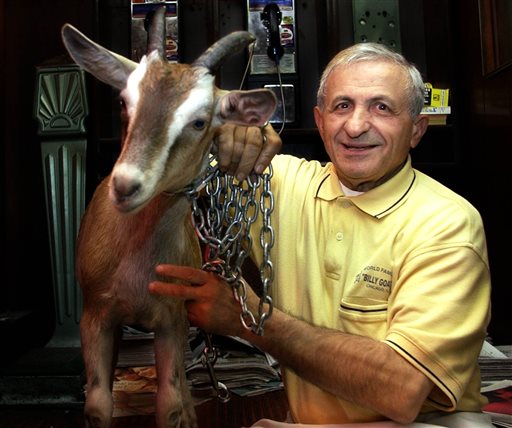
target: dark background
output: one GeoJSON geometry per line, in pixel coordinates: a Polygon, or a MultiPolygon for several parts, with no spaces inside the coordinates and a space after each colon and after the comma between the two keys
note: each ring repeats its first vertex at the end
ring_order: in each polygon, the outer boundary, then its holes
{"type": "MultiPolygon", "coordinates": [[[[41,162],[40,140],[33,114],[36,66],[66,53],[59,38],[62,23],[70,22],[93,39],[112,50],[130,56],[130,3],[126,0],[3,0],[0,4],[0,50],[1,214],[2,255],[0,314],[26,310],[28,314],[21,322],[9,322],[0,317],[0,333],[9,355],[16,355],[31,347],[44,346],[52,335],[54,323],[52,280],[41,162]]],[[[511,239],[510,228],[506,222],[510,180],[505,179],[510,162],[509,153],[512,140],[512,67],[504,66],[484,75],[482,57],[489,52],[489,38],[481,34],[479,6],[492,5],[492,0],[400,0],[402,52],[419,67],[427,80],[440,87],[449,87],[452,110],[448,126],[431,127],[413,156],[415,166],[464,196],[478,208],[482,215],[486,229],[493,285],[492,297],[493,313],[489,334],[495,344],[512,344],[510,283],[507,254],[511,239]]],[[[331,56],[353,42],[352,0],[296,0],[298,60],[298,93],[301,99],[297,123],[283,132],[284,151],[311,158],[326,159],[322,144],[314,128],[312,112],[319,76],[331,56]]],[[[187,0],[180,2],[180,53],[183,62],[190,62],[217,39],[231,31],[245,28],[246,1],[224,0],[187,0]]],[[[119,132],[115,97],[108,87],[87,76],[90,114],[86,121],[88,132],[88,196],[100,177],[107,173],[117,149],[119,132]]],[[[246,58],[241,54],[226,62],[218,77],[218,85],[228,89],[237,87],[244,71],[246,58]]]]}

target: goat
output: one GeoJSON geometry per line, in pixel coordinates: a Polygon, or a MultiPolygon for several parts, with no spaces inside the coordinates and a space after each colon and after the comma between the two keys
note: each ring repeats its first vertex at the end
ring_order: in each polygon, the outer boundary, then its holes
{"type": "Polygon", "coordinates": [[[117,345],[122,324],[139,324],[154,332],[155,362],[158,380],[155,408],[157,428],[197,427],[196,416],[184,370],[184,353],[188,335],[188,323],[183,302],[149,294],[147,285],[156,278],[155,266],[161,262],[201,267],[199,242],[192,225],[190,200],[179,191],[199,177],[206,167],[215,131],[225,122],[247,125],[263,126],[275,110],[276,98],[269,90],[225,91],[215,86],[214,73],[225,58],[249,45],[255,38],[249,33],[241,31],[232,33],[215,43],[190,65],[167,62],[164,52],[165,28],[165,6],[154,14],[148,36],[148,52],[138,64],[95,43],[69,24],[64,25],[61,32],[64,45],[75,62],[98,79],[120,91],[124,124],[121,151],[110,174],[97,187],[82,219],[77,240],[76,273],[83,294],[84,305],[80,323],[81,344],[87,384],[84,411],[87,427],[92,428],[110,427],[114,404],[112,396],[113,372],[117,358],[117,345]]]}

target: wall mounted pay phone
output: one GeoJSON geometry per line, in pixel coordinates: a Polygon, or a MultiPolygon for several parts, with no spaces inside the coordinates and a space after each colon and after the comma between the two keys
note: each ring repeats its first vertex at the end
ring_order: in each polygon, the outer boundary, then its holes
{"type": "Polygon", "coordinates": [[[250,74],[248,78],[248,84],[250,88],[263,87],[270,89],[276,94],[278,101],[278,106],[270,121],[270,123],[293,126],[298,122],[296,105],[297,99],[296,91],[298,87],[297,62],[296,25],[294,0],[247,0],[247,30],[257,37],[250,56],[250,74]]]}

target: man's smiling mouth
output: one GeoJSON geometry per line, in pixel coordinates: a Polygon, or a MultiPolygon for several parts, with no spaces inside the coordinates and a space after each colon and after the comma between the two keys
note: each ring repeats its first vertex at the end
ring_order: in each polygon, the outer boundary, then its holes
{"type": "Polygon", "coordinates": [[[342,143],[342,145],[346,150],[355,151],[361,151],[371,149],[377,147],[377,145],[354,145],[346,144],[342,143]]]}

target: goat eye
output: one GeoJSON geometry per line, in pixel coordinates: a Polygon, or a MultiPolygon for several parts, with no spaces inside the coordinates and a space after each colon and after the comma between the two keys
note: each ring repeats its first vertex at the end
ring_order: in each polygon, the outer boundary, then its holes
{"type": "Polygon", "coordinates": [[[194,121],[193,124],[194,129],[199,130],[200,130],[204,129],[206,125],[206,121],[201,119],[198,119],[194,121]]]}
{"type": "Polygon", "coordinates": [[[126,123],[128,120],[128,116],[127,107],[125,102],[123,99],[119,99],[120,111],[120,116],[122,123],[126,124],[126,123]]]}
{"type": "Polygon", "coordinates": [[[122,111],[124,111],[128,108],[127,107],[126,103],[124,99],[120,98],[119,100],[119,104],[122,111]]]}

